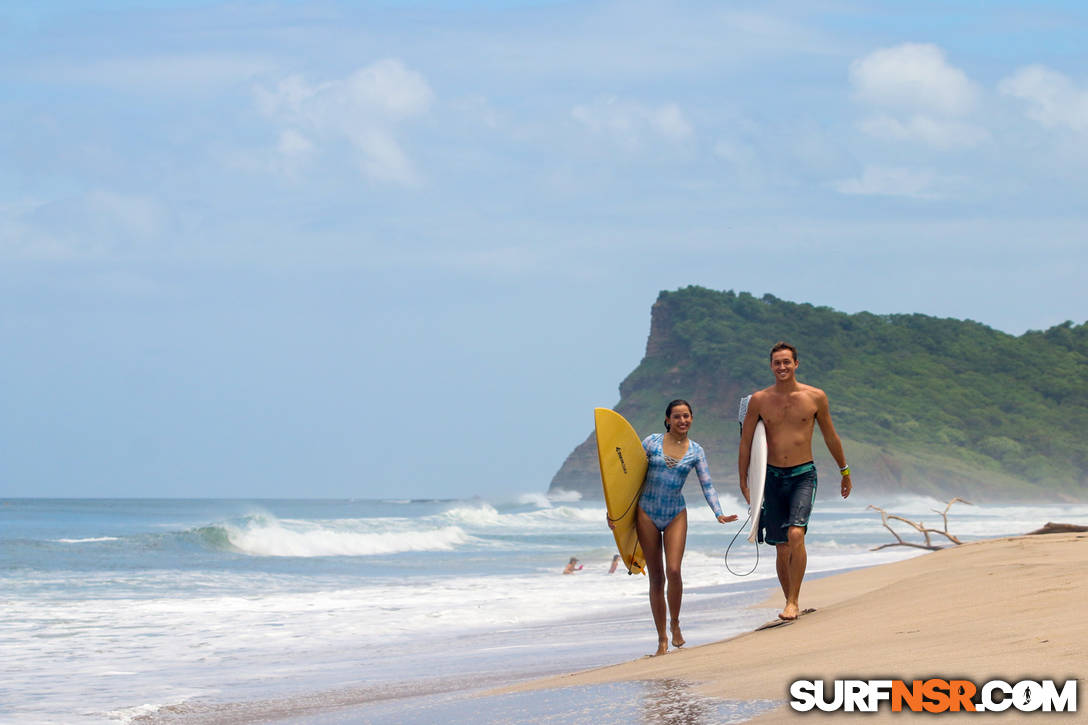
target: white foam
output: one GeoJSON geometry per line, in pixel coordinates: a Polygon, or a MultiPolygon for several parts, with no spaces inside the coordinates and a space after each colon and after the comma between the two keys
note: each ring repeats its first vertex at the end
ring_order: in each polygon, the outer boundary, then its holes
{"type": "Polygon", "coordinates": [[[504,517],[492,505],[485,503],[473,506],[459,506],[442,513],[441,518],[456,522],[479,527],[497,526],[503,523],[504,517]]]}
{"type": "Polygon", "coordinates": [[[79,543],[91,543],[111,541],[118,541],[118,537],[95,537],[91,538],[71,539],[62,538],[54,540],[55,542],[60,543],[78,544],[79,543]]]}
{"type": "Polygon", "coordinates": [[[255,556],[305,557],[340,556],[363,556],[414,551],[449,551],[470,541],[470,537],[458,526],[447,526],[430,530],[420,530],[418,525],[403,531],[359,532],[330,527],[318,523],[296,522],[290,528],[283,522],[261,517],[242,528],[228,525],[224,527],[231,545],[240,552],[255,556]]]}
{"type": "MultiPolygon", "coordinates": [[[[887,503],[876,503],[890,515],[898,515],[933,529],[942,530],[945,525],[943,514],[947,506],[947,526],[949,533],[963,540],[1021,535],[1036,529],[1053,520],[1070,523],[1088,523],[1088,505],[1079,504],[1060,506],[1052,505],[972,505],[958,502],[948,507],[948,502],[920,496],[900,496],[887,503]]],[[[895,541],[884,529],[879,512],[858,504],[846,508],[847,513],[862,514],[852,519],[835,518],[839,511],[826,509],[814,512],[814,519],[817,523],[822,519],[835,520],[835,532],[884,536],[890,541],[895,541]]],[[[888,524],[906,540],[921,543],[923,535],[908,524],[890,519],[888,524]]],[[[933,534],[935,543],[948,543],[947,539],[938,534],[933,534]]]]}
{"type": "Polygon", "coordinates": [[[549,508],[552,506],[552,502],[548,496],[542,493],[527,493],[519,496],[517,500],[518,503],[524,505],[534,505],[540,508],[549,508]]]}
{"type": "Polygon", "coordinates": [[[527,512],[502,513],[489,504],[484,503],[476,506],[461,506],[453,508],[441,514],[440,519],[468,527],[474,531],[503,530],[517,530],[528,532],[539,527],[545,527],[552,532],[559,526],[588,532],[593,527],[605,526],[605,509],[603,504],[598,507],[572,506],[550,506],[527,512]]]}
{"type": "MultiPolygon", "coordinates": [[[[715,514],[700,496],[698,502],[692,501],[688,496],[687,505],[689,523],[717,523],[715,514]]],[[[723,514],[728,515],[736,514],[739,518],[737,525],[747,517],[747,505],[742,501],[738,502],[730,497],[721,497],[719,501],[723,514]]]]}
{"type": "Polygon", "coordinates": [[[546,525],[550,525],[556,522],[565,522],[583,524],[589,524],[595,527],[606,526],[607,509],[603,506],[593,508],[561,506],[555,508],[547,512],[535,512],[543,515],[533,517],[532,513],[525,518],[530,521],[540,521],[546,525]]]}
{"type": "Polygon", "coordinates": [[[551,501],[568,503],[582,501],[582,494],[578,491],[571,491],[557,488],[548,492],[547,496],[551,501]]]}
{"type": "Polygon", "coordinates": [[[164,707],[160,705],[145,704],[141,705],[112,711],[106,714],[124,724],[150,720],[153,717],[164,707]]]}

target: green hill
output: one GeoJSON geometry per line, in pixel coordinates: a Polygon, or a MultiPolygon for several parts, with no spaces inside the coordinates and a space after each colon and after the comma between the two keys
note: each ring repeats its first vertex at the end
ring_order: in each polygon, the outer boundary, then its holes
{"type": "MultiPolygon", "coordinates": [[[[692,436],[708,449],[713,477],[723,491],[736,485],[737,405],[741,396],[774,383],[767,364],[770,346],[782,339],[799,348],[798,380],[823,388],[829,395],[834,423],[843,440],[858,490],[901,491],[998,499],[1084,500],[1088,492],[1088,324],[1067,323],[1016,337],[974,322],[910,314],[847,314],[828,308],[741,293],[690,287],[660,294],[653,308],[645,358],[620,385],[621,400],[614,407],[631,421],[642,436],[661,429],[665,404],[677,396],[694,404],[696,421],[692,436]]],[[[550,487],[581,491],[586,496],[601,497],[593,434],[567,458],[550,487]]],[[[822,471],[835,471],[817,432],[813,448],[822,471]]],[[[825,473],[822,495],[834,489],[825,473]]]]}

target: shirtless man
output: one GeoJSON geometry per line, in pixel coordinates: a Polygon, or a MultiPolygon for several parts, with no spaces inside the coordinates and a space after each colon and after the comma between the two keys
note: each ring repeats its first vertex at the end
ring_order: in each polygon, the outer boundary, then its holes
{"type": "Polygon", "coordinates": [[[786,600],[785,608],[778,616],[786,621],[799,617],[799,594],[807,563],[805,536],[817,485],[817,477],[812,455],[812,438],[815,424],[819,425],[826,446],[840,468],[842,497],[847,498],[853,486],[841,443],[832,423],[827,395],[821,389],[798,382],[795,374],[799,364],[796,347],[780,341],[770,351],[770,365],[776,384],[752,394],[742,426],[738,463],[741,494],[750,503],[747,476],[754,431],[758,420],[763,418],[768,444],[768,464],[759,540],[776,546],[776,569],[786,600]]]}

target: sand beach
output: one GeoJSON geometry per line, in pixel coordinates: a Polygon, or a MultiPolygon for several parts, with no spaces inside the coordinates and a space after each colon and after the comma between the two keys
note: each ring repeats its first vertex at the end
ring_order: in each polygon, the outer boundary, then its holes
{"type": "MultiPolygon", "coordinates": [[[[886,707],[878,713],[797,713],[788,706],[790,682],[800,679],[967,679],[980,684],[996,678],[1007,681],[1083,679],[1088,666],[1088,533],[1065,533],[975,541],[902,561],[807,581],[802,591],[802,606],[817,609],[788,626],[746,633],[717,643],[675,650],[661,657],[646,657],[617,665],[531,681],[492,694],[637,682],[691,682],[693,693],[734,701],[770,700],[782,703],[752,720],[758,723],[792,722],[813,718],[834,721],[857,716],[870,723],[936,717],[941,721],[982,717],[1008,722],[1085,722],[1085,706],[1076,713],[1024,713],[1011,709],[1003,713],[892,713],[886,707]]],[[[777,590],[761,605],[776,608],[782,603],[777,590]]]]}

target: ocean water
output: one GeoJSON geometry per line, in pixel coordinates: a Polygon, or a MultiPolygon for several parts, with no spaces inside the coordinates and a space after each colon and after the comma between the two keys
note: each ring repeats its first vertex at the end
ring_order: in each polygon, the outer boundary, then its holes
{"type": "MultiPolygon", "coordinates": [[[[656,648],[643,577],[607,573],[614,550],[602,502],[528,494],[507,500],[0,500],[0,721],[7,723],[262,722],[618,722],[638,718],[654,722],[655,709],[684,714],[685,722],[742,722],[775,703],[713,703],[682,695],[684,683],[630,683],[588,690],[478,699],[484,689],[536,677],[635,659],[656,648]],[[560,574],[570,556],[579,557],[585,568],[571,576],[560,574]]],[[[689,497],[689,535],[684,564],[684,632],[691,646],[746,632],[778,611],[752,607],[775,588],[773,549],[764,546],[757,564],[755,547],[738,536],[725,566],[724,554],[740,524],[718,525],[698,494],[689,497]]],[[[923,498],[863,499],[818,502],[808,538],[809,577],[916,556],[921,551],[899,547],[872,552],[871,547],[893,540],[867,502],[938,527],[943,503],[923,498]]],[[[966,540],[1024,533],[1051,521],[1088,523],[1086,505],[956,506],[950,512],[950,531],[966,540]]],[[[725,494],[722,503],[726,512],[743,512],[742,502],[725,494]]]]}

